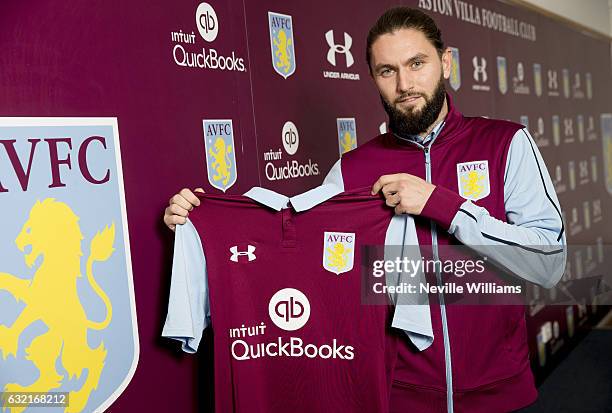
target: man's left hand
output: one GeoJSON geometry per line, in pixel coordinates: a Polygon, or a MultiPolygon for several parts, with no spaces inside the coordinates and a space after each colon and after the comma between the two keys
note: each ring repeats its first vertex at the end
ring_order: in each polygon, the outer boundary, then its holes
{"type": "Polygon", "coordinates": [[[424,207],[435,188],[434,185],[414,175],[403,173],[398,174],[383,175],[373,184],[372,193],[374,195],[382,191],[387,205],[394,208],[396,214],[401,214],[406,213],[414,215],[419,215],[422,211],[424,207]]]}

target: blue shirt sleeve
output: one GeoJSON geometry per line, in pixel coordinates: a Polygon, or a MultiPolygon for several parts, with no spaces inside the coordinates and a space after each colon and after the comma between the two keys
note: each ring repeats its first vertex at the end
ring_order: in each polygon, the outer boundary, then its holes
{"type": "Polygon", "coordinates": [[[184,225],[176,225],[175,239],[170,293],[167,317],[162,332],[162,336],[177,340],[182,343],[182,350],[189,353],[195,353],[198,348],[203,332],[210,323],[210,312],[209,295],[207,278],[206,261],[200,237],[192,222],[188,220],[184,225]]]}

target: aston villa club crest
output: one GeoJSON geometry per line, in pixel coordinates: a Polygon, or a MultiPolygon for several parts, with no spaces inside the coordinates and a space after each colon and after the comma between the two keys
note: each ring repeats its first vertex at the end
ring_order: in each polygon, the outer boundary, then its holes
{"type": "Polygon", "coordinates": [[[450,81],[450,85],[452,89],[456,91],[460,88],[461,84],[461,77],[460,64],[459,49],[454,47],[449,47],[451,54],[451,66],[450,81]]]}
{"type": "Polygon", "coordinates": [[[563,84],[563,91],[565,98],[569,98],[570,96],[570,76],[569,71],[568,69],[564,69],[562,70],[563,84]]]}
{"type": "Polygon", "coordinates": [[[337,127],[339,147],[340,156],[341,155],[357,147],[356,127],[356,123],[354,118],[337,118],[337,127]]]}
{"type": "Polygon", "coordinates": [[[354,261],[355,241],[355,233],[331,232],[324,232],[323,255],[323,268],[337,275],[353,270],[354,261]]]}
{"type": "Polygon", "coordinates": [[[601,127],[603,146],[604,169],[605,173],[605,181],[608,192],[612,195],[612,114],[601,114],[601,127]]]}
{"type": "Polygon", "coordinates": [[[489,161],[484,160],[480,161],[477,161],[461,163],[457,164],[457,176],[459,193],[463,198],[475,201],[484,198],[490,194],[490,186],[488,162],[489,161]]]}
{"type": "Polygon", "coordinates": [[[542,72],[541,65],[537,63],[536,62],[533,66],[534,74],[534,87],[536,96],[540,97],[542,94],[542,72]]]}
{"type": "Polygon", "coordinates": [[[505,94],[507,93],[508,88],[507,73],[507,69],[506,58],[501,56],[497,56],[498,82],[498,86],[500,93],[505,94]]]}
{"type": "Polygon", "coordinates": [[[272,12],[268,12],[272,64],[275,71],[285,79],[294,74],[296,68],[296,64],[294,44],[294,34],[291,16],[272,12]]]}
{"type": "Polygon", "coordinates": [[[586,73],[585,77],[586,79],[586,89],[587,99],[591,100],[593,96],[592,81],[592,77],[591,73],[586,73]]]}
{"type": "Polygon", "coordinates": [[[232,186],[236,181],[237,177],[237,173],[234,142],[232,120],[203,120],[204,135],[207,164],[207,171],[209,183],[214,187],[224,192],[232,186]]]}
{"type": "Polygon", "coordinates": [[[555,146],[559,146],[560,144],[561,139],[560,130],[560,119],[558,115],[553,115],[552,120],[553,139],[555,146]]]}

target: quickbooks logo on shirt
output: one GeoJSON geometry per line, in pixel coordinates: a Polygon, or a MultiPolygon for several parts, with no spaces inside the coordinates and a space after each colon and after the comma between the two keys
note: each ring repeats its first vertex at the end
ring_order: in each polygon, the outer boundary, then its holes
{"type": "MultiPolygon", "coordinates": [[[[271,149],[264,153],[264,161],[266,161],[265,170],[266,178],[271,181],[299,178],[309,176],[317,176],[320,174],[318,164],[309,158],[307,164],[303,164],[296,160],[285,160],[283,163],[283,151],[279,146],[278,150],[271,149]]],[[[283,126],[281,133],[281,138],[284,151],[287,155],[292,156],[296,154],[298,150],[300,141],[298,129],[292,121],[287,121],[283,126]]]]}
{"type": "MultiPolygon", "coordinates": [[[[229,332],[230,339],[236,339],[231,344],[231,353],[233,358],[240,361],[249,360],[265,357],[299,357],[350,360],[354,359],[354,347],[339,344],[337,339],[333,339],[331,344],[318,345],[309,343],[305,344],[303,339],[296,337],[278,337],[266,342],[250,343],[252,337],[264,337],[267,327],[263,321],[257,325],[247,328],[244,324],[239,328],[232,328],[229,332]]],[[[271,298],[268,305],[268,311],[271,321],[279,328],[286,331],[296,331],[305,326],[310,317],[310,304],[306,295],[299,290],[291,288],[285,288],[276,292],[271,298]]]]}
{"type": "MultiPolygon", "coordinates": [[[[171,32],[171,40],[175,44],[172,51],[174,62],[179,66],[184,67],[217,70],[237,71],[246,72],[244,58],[236,56],[236,52],[232,50],[231,55],[225,56],[212,47],[208,49],[204,47],[195,49],[197,37],[194,30],[183,32],[183,30],[171,32]]],[[[195,22],[197,30],[200,36],[205,42],[210,43],[216,39],[219,33],[220,25],[219,19],[214,9],[210,4],[203,2],[197,7],[195,15],[195,22]]]]}

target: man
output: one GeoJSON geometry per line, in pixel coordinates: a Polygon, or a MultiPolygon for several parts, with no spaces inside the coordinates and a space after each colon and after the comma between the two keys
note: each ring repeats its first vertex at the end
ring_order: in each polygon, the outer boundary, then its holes
{"type": "MultiPolygon", "coordinates": [[[[383,194],[387,203],[398,214],[412,214],[415,220],[419,245],[431,245],[435,260],[440,245],[462,243],[493,258],[500,266],[521,277],[549,288],[559,280],[564,271],[566,254],[564,229],[558,201],[542,158],[527,130],[513,122],[462,117],[445,91],[444,80],[450,76],[451,51],[444,48],[440,31],[430,17],[418,10],[400,7],[385,12],[370,30],[367,41],[367,63],[389,118],[390,133],[381,135],[345,155],[333,167],[323,182],[333,183],[346,190],[373,184],[372,194],[383,194]],[[461,170],[470,167],[479,169],[478,185],[466,185],[461,170]],[[503,248],[512,248],[527,256],[519,259],[503,248]]],[[[391,412],[508,412],[531,404],[537,397],[529,363],[524,308],[519,306],[470,306],[446,305],[444,295],[430,296],[433,337],[424,336],[424,345],[413,348],[408,340],[399,349],[391,400],[391,412]]],[[[163,220],[171,228],[184,222],[189,210],[199,203],[191,191],[183,190],[172,198],[163,220]]],[[[435,275],[439,284],[443,282],[439,272],[435,275]]]]}

